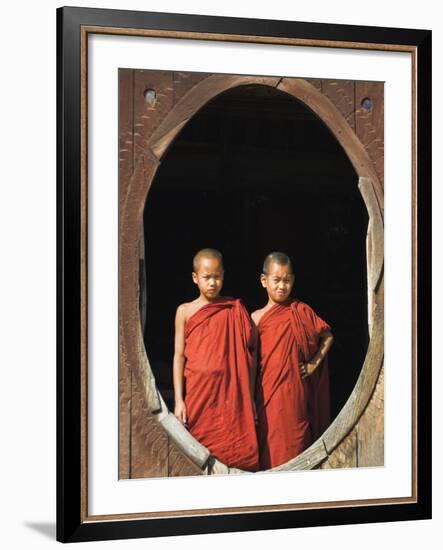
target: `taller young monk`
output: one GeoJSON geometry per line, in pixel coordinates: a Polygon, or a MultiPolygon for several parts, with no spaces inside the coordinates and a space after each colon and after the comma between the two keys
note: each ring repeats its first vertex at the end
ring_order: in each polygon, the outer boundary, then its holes
{"type": "Polygon", "coordinates": [[[290,297],[294,282],[294,275],[290,259],[285,253],[273,252],[266,257],[261,276],[261,284],[267,290],[268,301],[265,307],[254,312],[252,318],[258,329],[260,354],[256,404],[258,421],[257,429],[260,455],[260,469],[268,469],[280,465],[297,456],[319,437],[329,424],[329,381],[327,361],[327,353],[333,341],[330,326],[317,315],[309,305],[290,297]]]}
{"type": "Polygon", "coordinates": [[[254,349],[255,345],[254,330],[249,315],[239,299],[220,296],[224,277],[222,254],[215,249],[202,249],[194,256],[192,277],[199,290],[199,296],[194,301],[180,305],[177,309],[175,323],[175,347],[173,369],[175,404],[174,414],[198,441],[210,450],[213,456],[228,466],[253,471],[258,470],[258,447],[256,434],[252,388],[255,384],[254,349]]]}

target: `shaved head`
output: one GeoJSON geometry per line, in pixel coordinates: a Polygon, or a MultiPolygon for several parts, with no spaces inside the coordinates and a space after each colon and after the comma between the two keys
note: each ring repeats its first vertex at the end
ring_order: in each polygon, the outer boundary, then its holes
{"type": "Polygon", "coordinates": [[[199,264],[202,259],[218,259],[223,269],[223,257],[221,253],[217,250],[212,248],[204,248],[197,252],[193,259],[193,268],[194,272],[198,271],[199,264]]]}
{"type": "Polygon", "coordinates": [[[288,266],[293,275],[293,270],[291,261],[289,256],[284,253],[280,252],[272,252],[266,256],[264,262],[262,272],[263,270],[264,275],[269,276],[269,268],[272,263],[276,263],[283,266],[288,266]]]}

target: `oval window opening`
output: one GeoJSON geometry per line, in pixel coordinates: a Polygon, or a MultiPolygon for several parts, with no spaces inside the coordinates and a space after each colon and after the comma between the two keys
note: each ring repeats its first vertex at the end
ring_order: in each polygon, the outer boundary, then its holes
{"type": "Polygon", "coordinates": [[[164,156],[149,191],[144,211],[145,264],[148,268],[142,273],[141,314],[144,325],[144,341],[157,386],[170,410],[174,410],[172,367],[174,347],[174,316],[178,305],[196,298],[199,294],[191,278],[193,256],[200,248],[213,247],[224,253],[225,277],[222,295],[241,298],[249,312],[263,307],[268,299],[259,281],[265,255],[273,251],[284,251],[293,261],[295,280],[293,296],[311,306],[332,328],[334,343],[329,353],[331,421],[337,416],[351,393],[361,370],[369,342],[368,325],[366,241],[368,214],[358,187],[358,177],[345,152],[321,119],[301,102],[284,93],[265,86],[254,85],[237,87],[221,94],[207,104],[188,122],[164,156]]]}

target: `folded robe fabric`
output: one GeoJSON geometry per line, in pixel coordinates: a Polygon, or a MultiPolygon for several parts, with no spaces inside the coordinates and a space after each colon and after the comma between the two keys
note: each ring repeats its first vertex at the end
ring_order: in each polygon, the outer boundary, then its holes
{"type": "Polygon", "coordinates": [[[330,422],[329,381],[327,358],[325,358],[315,372],[306,379],[300,377],[299,363],[309,361],[318,351],[320,333],[331,328],[308,305],[296,299],[288,304],[276,304],[265,313],[258,323],[258,330],[260,338],[260,368],[257,381],[257,397],[258,435],[260,455],[260,469],[267,469],[280,465],[297,456],[322,434],[330,422]]]}
{"type": "Polygon", "coordinates": [[[252,327],[249,315],[240,300],[222,297],[205,305],[187,320],[185,327],[185,402],[188,420],[187,426],[192,435],[202,444],[219,460],[228,466],[253,471],[258,470],[258,448],[250,387],[250,370],[253,366],[252,347],[252,327]]]}

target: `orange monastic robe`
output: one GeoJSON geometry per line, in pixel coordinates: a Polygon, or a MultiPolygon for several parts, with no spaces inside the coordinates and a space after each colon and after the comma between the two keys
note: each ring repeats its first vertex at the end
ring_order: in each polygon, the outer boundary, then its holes
{"type": "Polygon", "coordinates": [[[258,470],[258,448],[250,387],[250,371],[253,365],[252,349],[252,327],[249,315],[240,300],[222,297],[205,305],[187,320],[185,327],[185,401],[188,419],[188,429],[197,440],[209,449],[214,456],[228,466],[253,471],[258,470]]]}
{"type": "Polygon", "coordinates": [[[258,435],[260,454],[260,469],[268,469],[282,464],[295,457],[319,437],[329,424],[329,377],[326,357],[314,373],[305,380],[301,378],[299,367],[300,362],[308,361],[317,353],[320,333],[331,328],[305,303],[296,300],[284,305],[276,304],[265,313],[258,323],[258,330],[260,338],[260,369],[257,382],[257,399],[258,435]]]}

